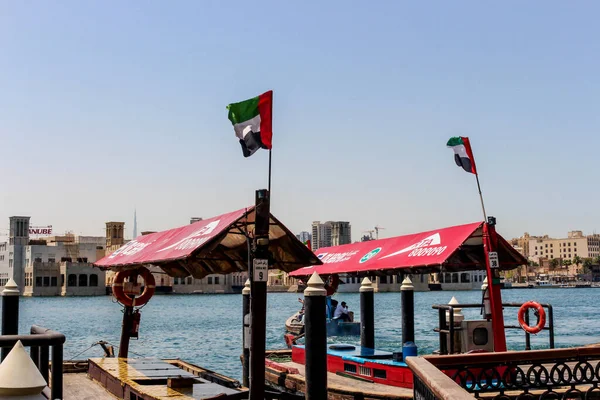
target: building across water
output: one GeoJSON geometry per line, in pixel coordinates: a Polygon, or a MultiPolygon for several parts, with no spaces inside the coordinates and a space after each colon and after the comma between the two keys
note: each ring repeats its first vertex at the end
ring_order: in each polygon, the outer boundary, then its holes
{"type": "Polygon", "coordinates": [[[8,242],[0,243],[0,285],[5,285],[9,278],[14,279],[24,295],[36,296],[41,295],[96,295],[105,293],[104,282],[104,272],[96,268],[91,267],[91,264],[103,256],[105,251],[106,241],[104,237],[84,236],[78,236],[70,234],[37,238],[31,238],[29,234],[30,216],[14,216],[9,218],[10,225],[8,242]]]}

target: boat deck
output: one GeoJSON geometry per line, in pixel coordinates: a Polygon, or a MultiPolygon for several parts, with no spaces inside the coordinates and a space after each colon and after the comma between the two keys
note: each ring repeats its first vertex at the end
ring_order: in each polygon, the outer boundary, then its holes
{"type": "MultiPolygon", "coordinates": [[[[89,362],[88,375],[98,387],[106,393],[115,397],[107,397],[108,398],[150,400],[167,400],[210,399],[218,397],[233,399],[247,397],[247,391],[212,382],[200,376],[203,370],[190,364],[184,363],[177,360],[162,360],[151,358],[136,359],[126,358],[91,358],[89,362]]],[[[230,380],[232,384],[236,381],[230,380]]]]}
{"type": "Polygon", "coordinates": [[[96,382],[95,382],[88,377],[87,372],[81,372],[77,373],[65,373],[63,376],[63,399],[68,400],[113,400],[117,398],[111,394],[96,382]]]}
{"type": "MultiPolygon", "coordinates": [[[[405,388],[391,386],[379,384],[353,378],[342,376],[328,372],[327,383],[329,398],[341,398],[345,400],[358,399],[364,400],[371,399],[413,399],[413,390],[405,388]]],[[[285,386],[288,391],[299,392],[305,393],[305,366],[301,364],[290,361],[280,362],[275,366],[271,366],[267,365],[266,378],[271,385],[281,387],[285,386]]]]}

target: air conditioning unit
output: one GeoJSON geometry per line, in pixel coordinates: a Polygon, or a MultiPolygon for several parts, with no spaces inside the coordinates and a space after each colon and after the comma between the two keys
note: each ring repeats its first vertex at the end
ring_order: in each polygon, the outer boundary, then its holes
{"type": "Polygon", "coordinates": [[[461,324],[462,329],[461,352],[464,353],[480,350],[492,352],[494,350],[493,345],[493,337],[492,322],[485,320],[464,320],[461,324]]]}

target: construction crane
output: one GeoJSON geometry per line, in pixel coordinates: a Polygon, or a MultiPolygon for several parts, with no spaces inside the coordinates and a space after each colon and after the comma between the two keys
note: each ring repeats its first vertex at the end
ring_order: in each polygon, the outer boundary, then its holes
{"type": "Polygon", "coordinates": [[[372,240],[373,240],[373,232],[376,232],[373,230],[366,230],[362,232],[364,233],[368,233],[369,235],[369,239],[372,240]]]}
{"type": "MultiPolygon", "coordinates": [[[[384,228],[379,226],[375,226],[374,229],[374,230],[376,233],[376,239],[378,239],[379,234],[379,230],[382,229],[386,229],[384,228]]],[[[372,230],[371,232],[373,232],[372,230]]]]}

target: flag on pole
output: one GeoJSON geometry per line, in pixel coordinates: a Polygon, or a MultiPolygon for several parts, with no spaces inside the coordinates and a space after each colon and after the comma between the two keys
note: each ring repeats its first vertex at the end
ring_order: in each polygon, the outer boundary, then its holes
{"type": "Polygon", "coordinates": [[[302,243],[307,246],[310,250],[311,248],[311,241],[312,240],[308,239],[302,243]]]}
{"type": "Polygon", "coordinates": [[[268,91],[256,97],[241,102],[229,104],[226,108],[229,110],[228,117],[234,128],[235,134],[239,139],[242,149],[244,157],[248,157],[255,153],[259,148],[268,149],[272,149],[272,103],[273,91],[268,91]]]}
{"type": "Polygon", "coordinates": [[[476,165],[475,162],[469,139],[466,137],[452,137],[447,141],[447,146],[453,149],[455,154],[455,161],[458,166],[463,168],[467,172],[477,175],[476,165]]]}

